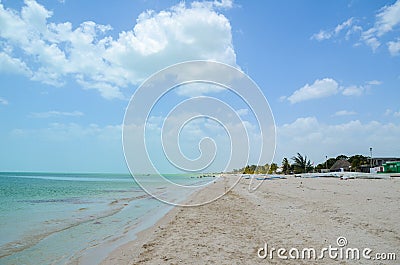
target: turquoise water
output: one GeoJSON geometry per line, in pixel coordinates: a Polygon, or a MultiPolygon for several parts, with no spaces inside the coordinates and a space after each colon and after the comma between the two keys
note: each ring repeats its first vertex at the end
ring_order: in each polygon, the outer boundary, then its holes
{"type": "MultiPolygon", "coordinates": [[[[170,210],[172,206],[159,202],[141,190],[130,175],[114,174],[76,174],[46,173],[0,173],[0,264],[64,264],[76,259],[85,264],[98,263],[103,259],[115,248],[135,238],[136,233],[152,225],[170,210]]],[[[188,176],[181,176],[177,175],[168,177],[181,184],[199,183],[198,179],[188,176]]],[[[189,195],[183,194],[182,199],[189,195]]]]}

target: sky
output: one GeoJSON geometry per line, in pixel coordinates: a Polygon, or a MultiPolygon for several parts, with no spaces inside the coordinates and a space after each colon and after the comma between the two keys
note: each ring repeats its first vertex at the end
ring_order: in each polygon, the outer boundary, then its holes
{"type": "MultiPolygon", "coordinates": [[[[275,121],[276,135],[276,149],[273,161],[280,164],[284,157],[292,158],[298,152],[309,157],[316,164],[325,161],[325,157],[360,154],[368,156],[372,146],[374,156],[400,156],[400,1],[373,1],[351,0],[323,1],[300,0],[292,1],[173,1],[123,0],[119,1],[41,0],[0,0],[0,171],[95,172],[128,172],[122,146],[122,125],[126,108],[132,95],[149,76],[170,65],[190,60],[212,60],[239,68],[256,83],[268,101],[275,121]]],[[[220,129],[211,130],[213,122],[203,120],[191,125],[181,147],[190,154],[193,143],[190,129],[210,137],[222,134],[220,129]]],[[[218,89],[201,86],[185,89],[179,88],[170,98],[184,100],[195,95],[216,94],[223,98],[218,89]]],[[[255,121],[247,115],[249,110],[237,102],[235,109],[250,128],[255,121]]],[[[167,110],[162,107],[150,117],[159,127],[167,110]]],[[[249,130],[249,140],[257,145],[257,133],[249,130]]],[[[172,171],[172,166],[162,164],[160,171],[172,171]]],[[[236,104],[235,98],[225,97],[228,102],[236,104]]],[[[256,163],[258,159],[250,157],[249,163],[256,163]]],[[[165,105],[170,105],[172,101],[165,101],[165,105]]],[[[157,153],[158,148],[148,151],[157,153]]]]}

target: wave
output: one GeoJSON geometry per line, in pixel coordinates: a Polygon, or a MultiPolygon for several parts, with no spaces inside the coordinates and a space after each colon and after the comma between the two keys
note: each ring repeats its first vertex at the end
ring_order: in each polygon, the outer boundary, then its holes
{"type": "MultiPolygon", "coordinates": [[[[148,200],[152,197],[146,194],[136,196],[116,199],[109,203],[107,208],[97,212],[77,219],[53,220],[51,222],[55,222],[55,226],[47,231],[43,231],[42,229],[36,230],[17,239],[7,243],[0,245],[0,264],[2,264],[1,259],[8,257],[33,247],[43,240],[51,236],[86,223],[101,224],[103,220],[114,215],[129,207],[131,201],[148,200]]],[[[52,200],[29,200],[29,202],[37,203],[50,202],[66,202],[66,200],[59,200],[56,199],[52,200]]],[[[81,208],[77,211],[86,211],[88,208],[81,208]]]]}

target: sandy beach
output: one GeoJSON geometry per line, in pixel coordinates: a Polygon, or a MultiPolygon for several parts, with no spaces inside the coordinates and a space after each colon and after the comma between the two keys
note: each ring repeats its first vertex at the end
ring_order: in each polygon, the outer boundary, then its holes
{"type": "MultiPolygon", "coordinates": [[[[138,239],[122,246],[111,253],[102,265],[115,264],[311,264],[399,264],[394,260],[375,260],[384,257],[393,259],[392,252],[400,260],[400,178],[384,179],[362,179],[342,180],[335,178],[298,178],[290,177],[286,179],[266,180],[255,192],[249,193],[248,188],[249,180],[242,179],[236,187],[218,200],[200,207],[176,207],[154,226],[140,233],[138,239]],[[309,260],[306,251],[304,260],[300,255],[305,248],[314,248],[317,254],[309,260]],[[346,249],[358,249],[360,259],[352,259],[358,257],[346,249]],[[278,256],[278,248],[284,248],[286,252],[282,250],[278,256]],[[296,248],[299,254],[296,258],[296,248]]],[[[213,192],[218,192],[232,181],[231,177],[226,177],[209,188],[205,189],[192,196],[208,196],[213,192]]]]}

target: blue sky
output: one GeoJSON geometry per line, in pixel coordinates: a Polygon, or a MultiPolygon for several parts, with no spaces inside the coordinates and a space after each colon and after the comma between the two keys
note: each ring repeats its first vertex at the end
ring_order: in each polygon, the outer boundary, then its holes
{"type": "Polygon", "coordinates": [[[82,1],[0,0],[0,171],[46,171],[127,172],[121,144],[121,126],[128,101],[132,94],[147,77],[168,65],[187,60],[214,60],[239,67],[256,82],[268,100],[275,119],[277,135],[275,162],[280,163],[283,157],[291,157],[298,152],[305,154],[316,163],[322,162],[326,156],[369,154],[369,147],[373,147],[374,156],[400,156],[400,103],[400,1],[363,1],[359,0],[319,1],[216,1],[212,2],[144,1],[82,1]]]}

